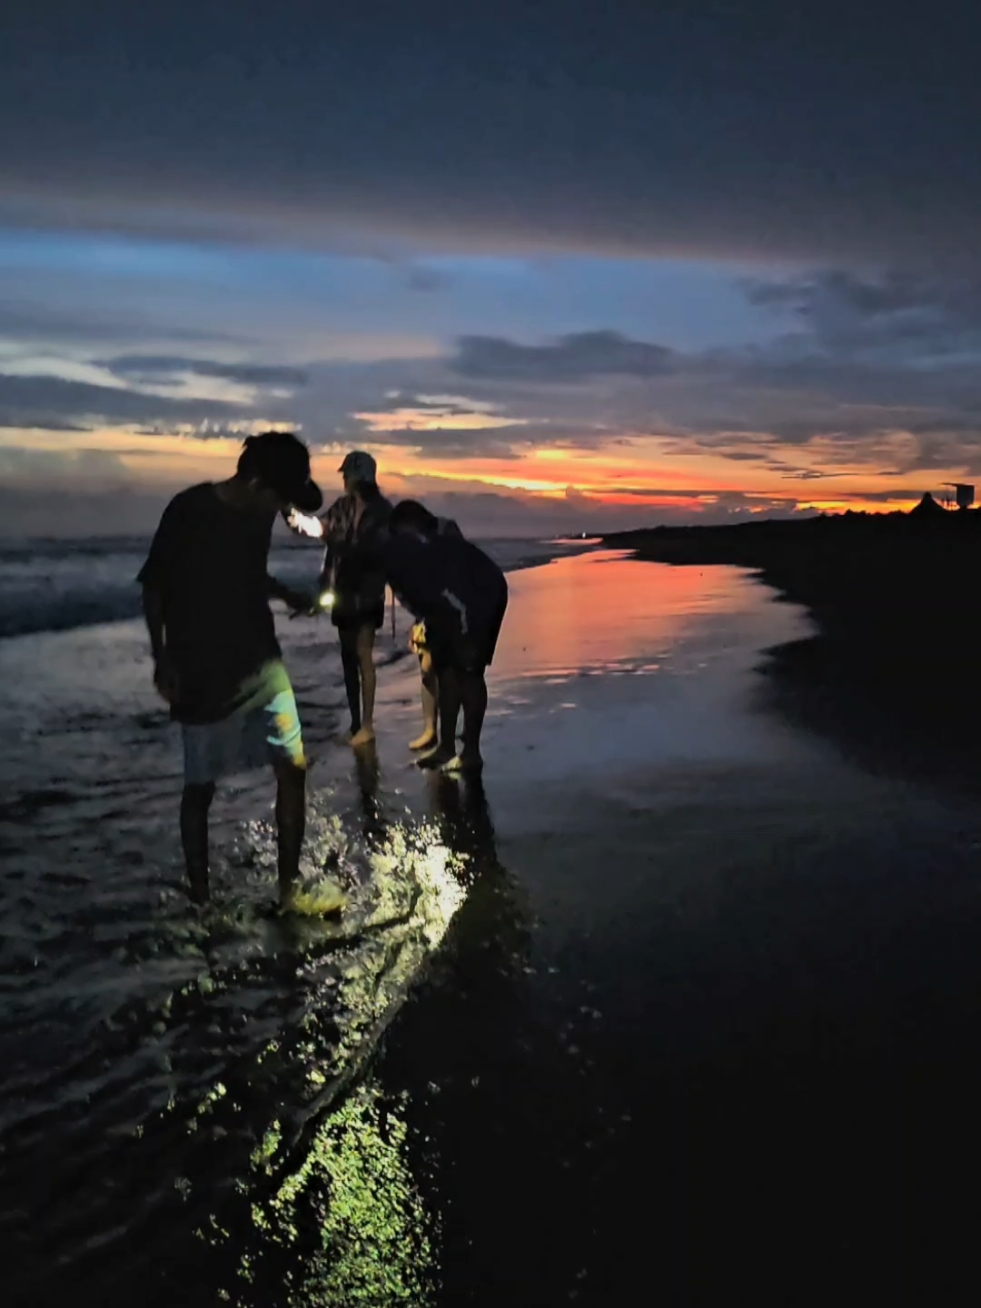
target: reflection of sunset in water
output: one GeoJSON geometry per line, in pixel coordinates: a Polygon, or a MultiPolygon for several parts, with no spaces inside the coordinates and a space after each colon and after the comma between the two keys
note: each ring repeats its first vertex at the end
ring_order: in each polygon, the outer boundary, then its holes
{"type": "Polygon", "coordinates": [[[633,661],[654,655],[674,640],[693,614],[734,612],[747,606],[746,577],[733,569],[654,566],[640,563],[622,552],[604,551],[588,556],[557,561],[547,567],[509,574],[511,601],[492,670],[496,676],[540,676],[633,661]]]}

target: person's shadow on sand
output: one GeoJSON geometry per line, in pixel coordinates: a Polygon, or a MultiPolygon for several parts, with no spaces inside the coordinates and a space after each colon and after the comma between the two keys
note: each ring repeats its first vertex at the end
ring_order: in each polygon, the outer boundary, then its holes
{"type": "Polygon", "coordinates": [[[354,761],[355,775],[362,813],[362,831],[368,845],[378,845],[386,837],[388,825],[378,796],[380,769],[376,741],[371,741],[354,749],[354,761]]]}
{"type": "Polygon", "coordinates": [[[494,826],[482,780],[478,775],[462,783],[437,773],[432,778],[432,799],[446,845],[455,852],[462,854],[467,858],[469,867],[468,882],[472,884],[482,874],[493,872],[507,875],[498,859],[494,826]]]}

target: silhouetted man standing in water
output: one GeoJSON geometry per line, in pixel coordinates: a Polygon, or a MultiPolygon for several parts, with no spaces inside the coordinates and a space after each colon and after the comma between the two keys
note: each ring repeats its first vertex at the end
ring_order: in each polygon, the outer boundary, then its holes
{"type": "MultiPolygon", "coordinates": [[[[271,762],[276,776],[280,906],[293,909],[300,851],[304,835],[306,761],[294,695],[277,640],[269,600],[277,597],[293,607],[304,606],[306,599],[270,577],[266,569],[275,515],[293,505],[313,512],[322,505],[322,493],[311,479],[308,448],[290,432],[268,432],[246,439],[235,475],[224,482],[200,484],[178,494],[166,508],[139,578],[154,661],[154,683],[183,729],[184,785],[180,816],[181,834],[192,898],[203,903],[209,896],[208,815],[217,779],[271,762]]],[[[318,904],[321,912],[340,905],[318,904]]]]}

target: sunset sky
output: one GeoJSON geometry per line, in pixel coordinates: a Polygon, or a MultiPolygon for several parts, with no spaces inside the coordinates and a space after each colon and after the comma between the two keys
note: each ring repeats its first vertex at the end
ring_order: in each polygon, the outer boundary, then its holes
{"type": "Polygon", "coordinates": [[[820,509],[904,507],[946,482],[981,479],[981,314],[978,11],[935,3],[928,16],[886,4],[499,4],[302,4],[57,4],[42,0],[0,17],[0,531],[8,535],[145,531],[180,485],[229,474],[243,434],[277,424],[303,432],[328,495],[344,449],[371,449],[388,495],[421,497],[477,534],[525,535],[820,509]]]}

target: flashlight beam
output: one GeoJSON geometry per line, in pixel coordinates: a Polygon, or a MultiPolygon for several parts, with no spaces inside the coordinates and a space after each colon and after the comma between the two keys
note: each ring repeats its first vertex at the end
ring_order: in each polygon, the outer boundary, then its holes
{"type": "Polygon", "coordinates": [[[305,514],[292,507],[287,514],[287,521],[289,526],[298,533],[313,539],[323,539],[323,522],[314,515],[305,514]]]}

